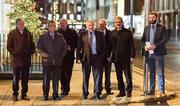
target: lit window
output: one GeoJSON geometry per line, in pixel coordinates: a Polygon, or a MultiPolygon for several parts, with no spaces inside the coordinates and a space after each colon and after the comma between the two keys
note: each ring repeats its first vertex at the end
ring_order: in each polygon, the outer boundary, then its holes
{"type": "Polygon", "coordinates": [[[52,14],[48,14],[48,20],[52,20],[52,14]]]}
{"type": "Polygon", "coordinates": [[[77,14],[77,20],[81,20],[81,15],[79,14],[77,14]]]}
{"type": "Polygon", "coordinates": [[[74,20],[74,14],[70,14],[70,20],[74,20]]]}
{"type": "Polygon", "coordinates": [[[77,11],[80,12],[81,12],[81,6],[77,6],[77,11]]]}
{"type": "Polygon", "coordinates": [[[62,18],[68,19],[67,18],[67,14],[63,14],[62,18]]]}

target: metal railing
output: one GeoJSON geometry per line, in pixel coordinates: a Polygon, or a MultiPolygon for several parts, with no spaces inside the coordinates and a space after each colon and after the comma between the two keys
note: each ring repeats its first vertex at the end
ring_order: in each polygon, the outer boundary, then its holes
{"type": "MultiPolygon", "coordinates": [[[[0,42],[1,40],[0,47],[0,73],[11,73],[12,71],[12,66],[11,57],[9,53],[9,51],[8,53],[6,46],[7,48],[7,40],[5,40],[5,36],[1,36],[0,34],[0,42]]],[[[38,54],[39,53],[34,53],[32,56],[32,61],[31,59],[32,64],[30,69],[31,73],[42,73],[42,69],[41,58],[38,54]]]]}

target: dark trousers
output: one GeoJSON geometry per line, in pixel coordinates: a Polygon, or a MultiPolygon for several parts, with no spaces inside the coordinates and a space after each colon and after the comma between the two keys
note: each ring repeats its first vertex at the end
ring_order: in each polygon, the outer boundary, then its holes
{"type": "Polygon", "coordinates": [[[61,88],[62,92],[64,92],[68,93],[70,90],[70,84],[72,73],[72,71],[74,63],[74,58],[70,58],[69,60],[69,58],[65,58],[63,61],[62,70],[60,82],[61,82],[61,88]]]}
{"type": "Polygon", "coordinates": [[[14,96],[18,96],[19,92],[18,94],[19,86],[19,81],[20,77],[22,81],[21,83],[22,89],[21,94],[22,92],[22,96],[26,96],[27,91],[28,93],[28,88],[29,74],[29,68],[31,67],[27,66],[22,66],[24,67],[17,67],[13,68],[13,94],[14,96]]]}
{"type": "Polygon", "coordinates": [[[123,79],[123,71],[126,79],[127,86],[126,87],[126,91],[127,93],[131,93],[132,91],[132,74],[131,76],[132,72],[131,74],[130,62],[128,65],[128,63],[124,64],[120,63],[115,63],[116,72],[118,83],[118,90],[120,90],[120,92],[125,92],[125,85],[123,79]]]}
{"type": "Polygon", "coordinates": [[[44,96],[48,96],[50,87],[50,80],[52,76],[52,82],[53,92],[53,96],[58,96],[58,91],[59,83],[58,85],[59,75],[61,71],[61,67],[57,66],[43,66],[43,94],[44,96]]]}
{"type": "Polygon", "coordinates": [[[89,86],[89,78],[90,76],[91,70],[92,68],[94,83],[94,95],[96,96],[100,95],[99,83],[100,81],[99,82],[100,78],[100,61],[101,61],[98,55],[93,55],[95,56],[91,56],[89,64],[88,62],[86,62],[82,63],[83,79],[83,96],[88,96],[89,94],[88,88],[89,86]]]}
{"type": "Polygon", "coordinates": [[[103,89],[102,85],[103,81],[103,72],[105,72],[105,88],[106,92],[111,92],[111,83],[110,79],[111,73],[111,65],[112,63],[105,60],[101,67],[100,76],[100,81],[99,79],[100,83],[99,81],[100,89],[101,93],[103,89]]]}

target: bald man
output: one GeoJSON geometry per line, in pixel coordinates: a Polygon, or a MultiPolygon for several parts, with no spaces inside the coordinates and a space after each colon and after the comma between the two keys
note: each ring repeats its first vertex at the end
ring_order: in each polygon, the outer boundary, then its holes
{"type": "Polygon", "coordinates": [[[68,95],[70,90],[70,84],[72,73],[72,71],[74,63],[75,56],[74,55],[75,50],[77,46],[77,43],[78,35],[76,31],[72,29],[68,28],[68,24],[67,19],[62,18],[61,20],[60,18],[60,25],[59,27],[61,28],[57,31],[60,33],[64,36],[67,46],[66,51],[67,51],[66,55],[63,60],[62,68],[62,72],[60,80],[61,84],[61,91],[62,89],[61,95],[68,95]]]}
{"type": "MultiPolygon", "coordinates": [[[[100,94],[101,93],[103,89],[102,85],[103,79],[103,70],[105,73],[105,86],[106,94],[113,94],[111,91],[111,84],[110,80],[111,70],[111,62],[109,61],[108,60],[109,57],[107,55],[103,60],[102,67],[101,65],[100,78],[100,92],[101,90],[100,94]]],[[[105,19],[100,19],[98,22],[98,30],[102,32],[103,32],[106,44],[106,50],[108,51],[109,40],[110,38],[110,32],[111,34],[110,29],[109,31],[106,27],[107,24],[105,19]]]]}

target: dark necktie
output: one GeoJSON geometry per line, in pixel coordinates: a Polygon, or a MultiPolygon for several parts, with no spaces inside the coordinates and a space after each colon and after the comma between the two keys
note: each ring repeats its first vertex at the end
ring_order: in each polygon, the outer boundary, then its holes
{"type": "Polygon", "coordinates": [[[94,33],[90,32],[90,46],[92,50],[93,40],[93,34],[94,33]]]}

